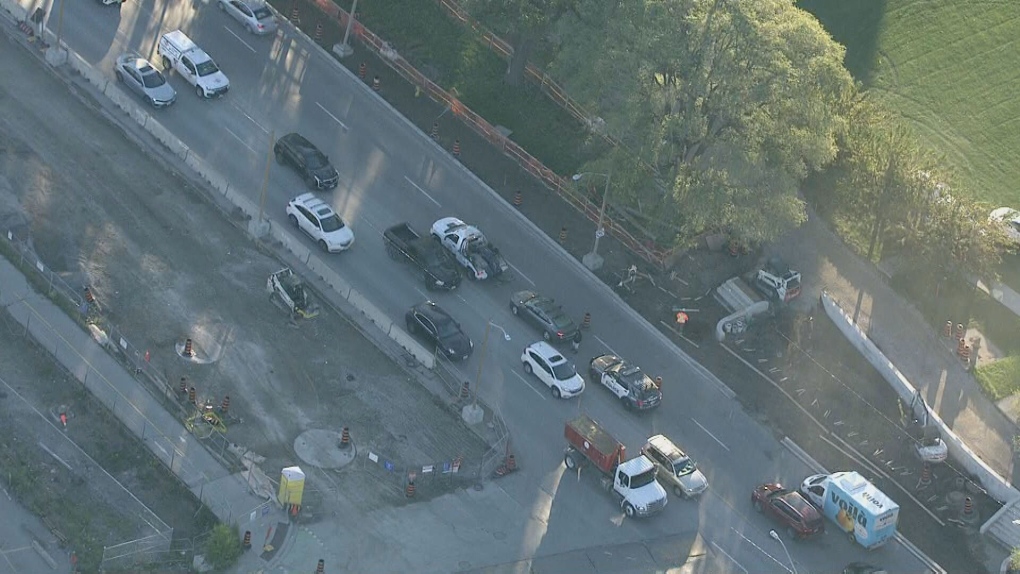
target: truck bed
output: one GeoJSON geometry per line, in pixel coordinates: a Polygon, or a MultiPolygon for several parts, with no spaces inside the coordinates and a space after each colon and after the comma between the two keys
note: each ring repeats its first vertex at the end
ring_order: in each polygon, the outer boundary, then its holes
{"type": "Polygon", "coordinates": [[[567,422],[565,426],[564,436],[571,446],[586,457],[596,466],[605,472],[611,471],[618,463],[626,458],[626,447],[606,431],[595,421],[586,414],[582,414],[567,422]]]}
{"type": "Polygon", "coordinates": [[[383,236],[388,240],[396,243],[401,246],[418,240],[420,237],[408,223],[402,223],[386,229],[383,236]]]}

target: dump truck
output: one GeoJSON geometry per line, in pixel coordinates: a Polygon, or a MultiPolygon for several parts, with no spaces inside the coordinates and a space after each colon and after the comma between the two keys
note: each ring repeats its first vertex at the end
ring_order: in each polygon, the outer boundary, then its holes
{"type": "Polygon", "coordinates": [[[460,284],[462,276],[452,255],[439,244],[429,238],[423,238],[407,223],[401,223],[384,230],[384,237],[387,253],[391,259],[409,264],[428,290],[453,290],[460,284]]]}
{"type": "Polygon", "coordinates": [[[564,457],[564,464],[568,469],[580,471],[587,466],[598,470],[601,486],[619,499],[620,505],[627,517],[652,515],[664,509],[668,502],[666,491],[656,480],[656,468],[650,459],[643,455],[627,460],[625,446],[601,427],[598,423],[587,415],[583,414],[565,423],[564,435],[568,444],[564,457]]]}

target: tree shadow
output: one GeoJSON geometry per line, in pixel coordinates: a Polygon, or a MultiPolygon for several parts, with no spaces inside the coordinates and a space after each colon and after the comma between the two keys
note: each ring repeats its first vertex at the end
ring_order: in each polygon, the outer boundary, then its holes
{"type": "Polygon", "coordinates": [[[857,80],[868,86],[878,68],[878,39],[880,35],[887,6],[887,0],[843,0],[839,2],[828,0],[798,0],[798,7],[814,15],[822,24],[835,40],[846,47],[845,66],[857,80]]]}

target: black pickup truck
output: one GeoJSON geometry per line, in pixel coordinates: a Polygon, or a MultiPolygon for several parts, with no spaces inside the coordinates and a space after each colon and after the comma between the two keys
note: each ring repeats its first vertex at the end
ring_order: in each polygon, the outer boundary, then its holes
{"type": "Polygon", "coordinates": [[[402,223],[384,230],[384,237],[387,253],[392,259],[405,262],[411,265],[429,290],[452,290],[460,284],[462,277],[458,266],[453,256],[438,243],[427,238],[423,238],[407,223],[402,223]]]}

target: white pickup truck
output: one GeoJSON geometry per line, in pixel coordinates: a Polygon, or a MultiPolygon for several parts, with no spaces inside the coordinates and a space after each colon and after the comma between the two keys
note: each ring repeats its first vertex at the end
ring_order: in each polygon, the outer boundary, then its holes
{"type": "Polygon", "coordinates": [[[208,54],[201,49],[187,36],[180,29],[165,34],[160,38],[157,49],[158,54],[162,57],[162,64],[165,71],[175,70],[190,84],[196,87],[196,92],[199,97],[206,98],[223,96],[229,90],[229,80],[208,54]]]}

